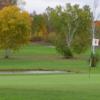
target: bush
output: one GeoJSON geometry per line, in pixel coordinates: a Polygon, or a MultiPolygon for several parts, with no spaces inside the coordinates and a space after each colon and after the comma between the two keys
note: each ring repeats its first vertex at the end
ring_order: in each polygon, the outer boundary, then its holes
{"type": "Polygon", "coordinates": [[[73,58],[73,54],[71,48],[69,47],[68,46],[66,42],[66,39],[62,37],[64,36],[59,36],[61,37],[57,37],[56,40],[55,45],[58,52],[62,54],[65,58],[70,59],[68,58],[73,58]]]}

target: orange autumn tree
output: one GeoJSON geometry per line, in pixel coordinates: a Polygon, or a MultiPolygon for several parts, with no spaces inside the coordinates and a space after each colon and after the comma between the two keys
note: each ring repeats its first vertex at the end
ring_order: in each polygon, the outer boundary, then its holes
{"type": "Polygon", "coordinates": [[[30,39],[30,35],[31,25],[30,17],[28,13],[20,10],[18,7],[14,6],[11,6],[3,8],[0,12],[0,49],[6,50],[5,51],[5,58],[9,58],[9,50],[15,50],[19,49],[22,45],[27,44],[30,39]]]}
{"type": "Polygon", "coordinates": [[[100,39],[100,20],[99,20],[95,21],[96,28],[95,26],[96,29],[96,33],[95,31],[96,37],[96,38],[100,39]]]}

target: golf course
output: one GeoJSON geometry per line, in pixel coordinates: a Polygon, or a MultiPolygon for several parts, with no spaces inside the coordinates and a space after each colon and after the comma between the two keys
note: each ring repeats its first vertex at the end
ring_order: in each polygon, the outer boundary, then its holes
{"type": "Polygon", "coordinates": [[[51,75],[0,75],[0,100],[74,100],[99,100],[100,98],[100,93],[99,95],[100,89],[100,85],[99,87],[100,81],[100,75],[98,74],[91,75],[91,78],[88,77],[88,74],[56,74],[58,75],[53,74],[51,75]]]}
{"type": "MultiPolygon", "coordinates": [[[[14,71],[19,70],[60,70],[70,72],[74,72],[78,73],[83,72],[88,72],[89,68],[89,59],[91,51],[87,51],[87,52],[80,55],[75,55],[75,57],[71,59],[66,59],[58,53],[56,49],[50,45],[40,44],[31,44],[27,45],[17,51],[15,51],[11,52],[10,57],[9,59],[5,59],[4,56],[5,52],[4,51],[0,51],[0,68],[1,72],[3,70],[16,70],[14,71]]],[[[99,64],[98,62],[97,67],[95,70],[96,72],[100,72],[99,64]]]]}
{"type": "Polygon", "coordinates": [[[100,100],[100,5],[100,0],[0,0],[0,100],[100,100]]]}
{"type": "Polygon", "coordinates": [[[16,51],[12,52],[10,58],[8,59],[4,59],[4,51],[0,51],[0,70],[3,71],[14,71],[37,70],[56,71],[65,71],[65,73],[57,74],[14,74],[9,75],[1,74],[0,77],[0,100],[74,100],[99,100],[100,96],[99,94],[100,88],[99,83],[100,85],[100,76],[99,71],[100,73],[99,62],[95,69],[91,69],[91,73],[88,72],[90,72],[89,67],[88,56],[89,58],[89,50],[85,53],[80,55],[74,55],[76,56],[72,59],[64,59],[56,50],[53,46],[42,44],[30,44],[26,46],[25,46],[18,51],[16,51]]]}

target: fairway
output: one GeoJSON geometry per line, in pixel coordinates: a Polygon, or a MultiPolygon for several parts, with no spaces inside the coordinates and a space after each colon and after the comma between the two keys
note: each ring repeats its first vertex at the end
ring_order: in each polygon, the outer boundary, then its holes
{"type": "Polygon", "coordinates": [[[90,80],[88,74],[51,74],[43,75],[39,74],[41,75],[0,75],[0,100],[100,100],[100,75],[98,74],[92,74],[90,80]]]}
{"type": "MultiPolygon", "coordinates": [[[[76,73],[83,72],[88,72],[89,67],[89,63],[88,61],[90,54],[89,56],[89,52],[87,52],[84,54],[80,55],[76,55],[75,58],[71,59],[65,59],[57,52],[55,48],[49,45],[37,44],[31,44],[27,45],[22,48],[18,51],[12,52],[11,55],[10,59],[4,59],[4,51],[0,51],[0,70],[62,70],[70,72],[78,72],[76,73]]],[[[98,63],[97,72],[100,72],[99,64],[98,63]]]]}

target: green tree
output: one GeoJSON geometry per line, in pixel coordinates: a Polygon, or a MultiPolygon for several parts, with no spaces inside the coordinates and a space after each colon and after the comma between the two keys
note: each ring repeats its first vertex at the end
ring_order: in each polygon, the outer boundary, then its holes
{"type": "Polygon", "coordinates": [[[29,41],[31,34],[30,35],[31,27],[31,23],[29,14],[26,12],[19,11],[21,10],[15,6],[10,6],[8,7],[3,8],[0,12],[0,49],[4,49],[6,51],[5,54],[5,58],[8,58],[9,56],[9,50],[16,50],[18,49],[23,45],[29,42],[29,41]]]}
{"type": "Polygon", "coordinates": [[[17,4],[17,1],[19,0],[10,0],[11,4],[17,4]]]}
{"type": "Polygon", "coordinates": [[[47,33],[46,25],[45,20],[43,15],[41,14],[37,15],[34,11],[34,14],[32,16],[32,40],[35,40],[33,39],[38,40],[42,40],[46,37],[47,33]]]}
{"type": "Polygon", "coordinates": [[[56,43],[55,43],[57,50],[61,53],[67,58],[71,57],[73,56],[72,51],[74,51],[78,53],[80,53],[85,50],[86,50],[86,49],[89,44],[89,39],[91,27],[91,15],[90,8],[87,6],[82,7],[84,8],[80,8],[79,5],[77,5],[71,6],[69,3],[68,5],[67,3],[66,8],[62,9],[62,7],[61,6],[57,6],[55,9],[51,8],[48,8],[47,11],[47,15],[52,27],[52,31],[56,32],[57,36],[56,34],[56,43]]]}

